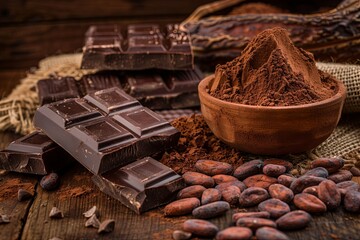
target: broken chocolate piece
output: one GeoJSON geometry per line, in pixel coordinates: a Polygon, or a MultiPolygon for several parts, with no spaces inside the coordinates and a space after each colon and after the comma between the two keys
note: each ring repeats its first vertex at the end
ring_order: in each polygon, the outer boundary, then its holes
{"type": "Polygon", "coordinates": [[[92,208],[87,211],[83,213],[84,217],[89,218],[93,216],[94,215],[96,215],[98,217],[100,216],[99,212],[96,206],[93,206],[92,208]]]}
{"type": "Polygon", "coordinates": [[[118,200],[138,214],[167,203],[174,199],[178,191],[186,186],[184,181],[181,176],[175,173],[172,169],[149,157],[146,157],[120,168],[107,172],[101,175],[94,175],[92,178],[93,182],[100,188],[100,190],[118,200]]]}
{"type": "Polygon", "coordinates": [[[73,160],[70,154],[69,154],[55,143],[43,133],[38,131],[35,131],[10,143],[6,149],[0,152],[0,168],[11,171],[41,175],[47,174],[53,171],[58,171],[69,165],[73,160]]]}
{"type": "Polygon", "coordinates": [[[112,219],[108,219],[104,221],[100,224],[98,231],[98,233],[108,233],[113,231],[115,226],[115,220],[112,219]]]}
{"type": "Polygon", "coordinates": [[[30,199],[33,197],[33,194],[28,191],[24,189],[19,189],[18,192],[18,201],[21,201],[19,202],[24,201],[30,199]]]}
{"type": "Polygon", "coordinates": [[[93,214],[85,223],[85,227],[90,227],[99,228],[100,224],[100,222],[97,217],[96,214],[93,214]]]}
{"type": "Polygon", "coordinates": [[[181,69],[189,69],[193,68],[193,56],[190,44],[190,39],[188,33],[179,29],[179,25],[172,25],[160,26],[156,24],[135,24],[122,28],[116,25],[91,26],[86,35],[85,45],[82,59],[81,68],[86,69],[98,69],[103,70],[107,69],[116,70],[135,70],[155,68],[172,70],[181,69]]]}
{"type": "Polygon", "coordinates": [[[42,129],[47,135],[67,151],[83,165],[95,174],[100,174],[115,168],[123,166],[139,158],[161,152],[171,147],[176,145],[179,137],[179,132],[166,121],[153,111],[140,105],[138,101],[120,89],[116,87],[88,94],[82,99],[68,99],[40,107],[35,113],[34,122],[35,126],[42,129]]]}
{"type": "Polygon", "coordinates": [[[5,224],[10,222],[10,220],[8,216],[8,215],[3,214],[5,215],[0,214],[0,224],[5,224]]]}
{"type": "Polygon", "coordinates": [[[53,207],[50,212],[49,215],[50,218],[63,218],[64,216],[61,210],[56,207],[53,207]]]}

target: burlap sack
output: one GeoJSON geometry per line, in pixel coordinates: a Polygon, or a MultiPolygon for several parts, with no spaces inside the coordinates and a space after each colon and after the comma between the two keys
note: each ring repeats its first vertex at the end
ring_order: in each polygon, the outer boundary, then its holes
{"type": "MultiPolygon", "coordinates": [[[[305,157],[302,155],[292,156],[291,159],[299,159],[298,171],[302,171],[301,169],[306,166],[306,160],[310,160],[317,157],[326,156],[341,156],[345,158],[349,168],[360,160],[360,65],[350,65],[327,63],[317,63],[318,68],[333,75],[343,82],[347,88],[347,98],[345,102],[343,118],[331,136],[323,143],[315,149],[307,153],[305,157]]],[[[18,133],[25,134],[29,133],[34,130],[32,122],[32,118],[39,104],[36,89],[36,84],[38,80],[52,76],[72,76],[78,79],[83,75],[95,71],[84,70],[80,69],[81,54],[67,54],[47,58],[41,61],[37,70],[29,74],[26,78],[22,79],[20,84],[13,90],[11,94],[0,101],[0,131],[12,130],[18,133]]],[[[186,109],[182,110],[158,111],[166,120],[171,120],[181,116],[193,114],[198,112],[186,109]]]]}

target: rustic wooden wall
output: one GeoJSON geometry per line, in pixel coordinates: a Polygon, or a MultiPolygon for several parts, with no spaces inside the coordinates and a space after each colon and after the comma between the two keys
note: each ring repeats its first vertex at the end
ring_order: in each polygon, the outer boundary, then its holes
{"type": "Polygon", "coordinates": [[[28,68],[36,65],[40,59],[53,54],[77,52],[80,51],[83,44],[83,35],[90,24],[114,23],[147,22],[179,22],[187,17],[196,7],[211,1],[212,0],[94,0],[59,0],[55,1],[39,0],[0,0],[0,69],[11,69],[28,68]]]}

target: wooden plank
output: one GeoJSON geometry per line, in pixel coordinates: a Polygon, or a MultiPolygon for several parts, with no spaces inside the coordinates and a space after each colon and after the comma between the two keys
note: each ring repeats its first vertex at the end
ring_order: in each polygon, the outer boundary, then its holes
{"type": "Polygon", "coordinates": [[[93,24],[104,24],[108,23],[123,24],[138,22],[156,22],[161,23],[178,22],[182,19],[174,17],[166,18],[157,17],[157,18],[134,20],[123,20],[119,19],[111,20],[100,20],[80,22],[58,23],[16,26],[0,28],[0,45],[2,50],[0,52],[0,69],[10,69],[29,68],[33,66],[37,66],[39,60],[45,57],[56,54],[65,53],[81,52],[82,50],[84,39],[84,35],[89,26],[93,24]]]}
{"type": "Polygon", "coordinates": [[[106,5],[103,0],[86,1],[88,0],[59,1],[25,0],[12,0],[10,1],[1,1],[0,6],[0,23],[9,23],[34,22],[76,19],[101,18],[108,18],[127,17],[132,18],[137,17],[152,16],[187,15],[196,9],[197,6],[211,2],[210,0],[187,0],[179,1],[153,0],[114,0],[106,1],[106,5]]]}

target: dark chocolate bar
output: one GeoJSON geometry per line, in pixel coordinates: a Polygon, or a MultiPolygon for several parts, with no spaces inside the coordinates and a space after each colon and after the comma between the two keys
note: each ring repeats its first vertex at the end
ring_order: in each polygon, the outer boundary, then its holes
{"type": "Polygon", "coordinates": [[[52,79],[42,80],[38,82],[38,90],[40,103],[49,103],[51,100],[56,101],[71,97],[76,97],[70,94],[75,92],[81,96],[100,90],[113,87],[123,87],[124,91],[139,100],[141,104],[154,110],[167,109],[174,109],[194,107],[199,106],[199,100],[197,92],[197,88],[198,84],[203,77],[202,73],[198,69],[190,70],[179,70],[175,71],[167,70],[160,70],[150,69],[152,70],[132,71],[103,71],[93,74],[85,75],[74,84],[65,84],[71,79],[75,82],[74,79],[68,77],[64,78],[64,85],[68,86],[62,88],[56,87],[60,85],[61,79],[52,79]],[[55,92],[51,89],[58,89],[59,92],[55,92]]]}
{"type": "Polygon", "coordinates": [[[92,178],[93,182],[100,188],[100,190],[123,203],[126,206],[139,214],[148,210],[167,203],[174,199],[179,190],[185,187],[185,183],[181,176],[177,174],[170,168],[155,160],[150,157],[145,157],[121,168],[115,169],[101,175],[94,175],[92,178]]]}
{"type": "Polygon", "coordinates": [[[53,172],[57,172],[70,164],[73,160],[70,154],[69,154],[44,134],[44,133],[37,131],[22,137],[10,143],[6,149],[0,152],[0,168],[5,170],[26,173],[41,175],[45,175],[53,172]]]}
{"type": "Polygon", "coordinates": [[[193,69],[193,56],[188,33],[180,30],[178,25],[170,25],[162,26],[155,24],[138,24],[125,27],[114,25],[91,26],[86,35],[85,46],[83,50],[83,55],[81,68],[85,69],[114,70],[136,70],[153,68],[174,70],[185,69],[193,69]]]}
{"type": "Polygon", "coordinates": [[[179,132],[166,121],[157,114],[149,109],[144,107],[134,98],[128,95],[119,88],[112,88],[91,93],[82,98],[77,98],[69,99],[42,106],[36,112],[34,118],[34,125],[42,130],[52,139],[67,151],[82,164],[95,174],[100,174],[115,168],[123,166],[139,158],[163,151],[177,144],[179,136],[179,132]]]}

